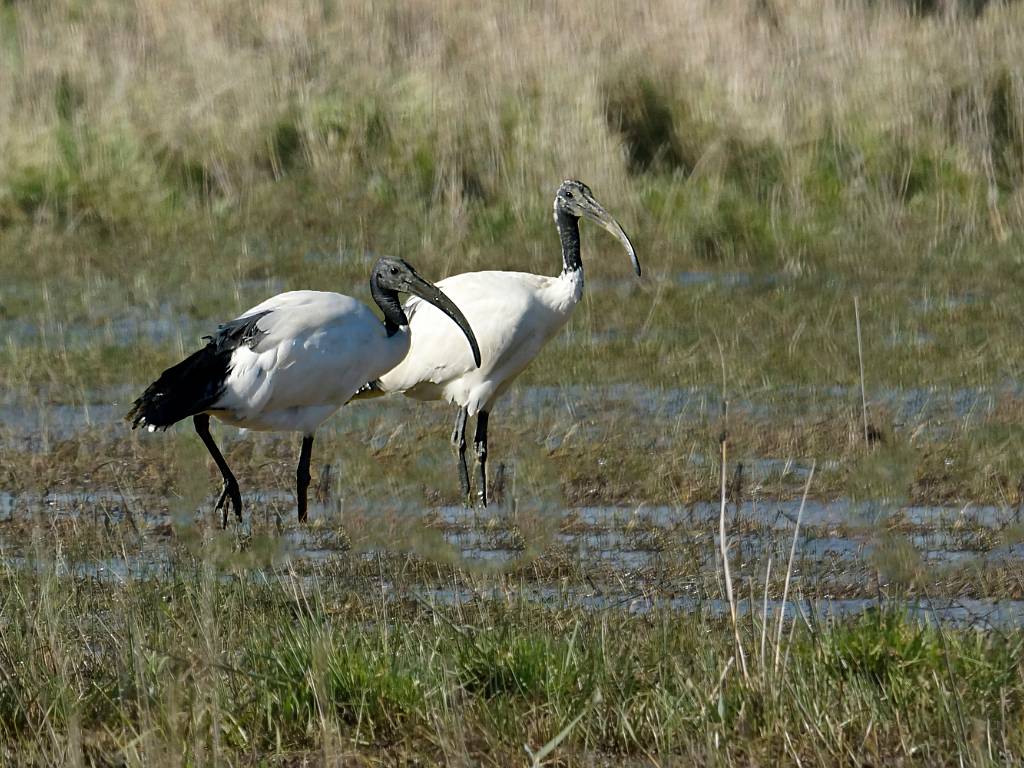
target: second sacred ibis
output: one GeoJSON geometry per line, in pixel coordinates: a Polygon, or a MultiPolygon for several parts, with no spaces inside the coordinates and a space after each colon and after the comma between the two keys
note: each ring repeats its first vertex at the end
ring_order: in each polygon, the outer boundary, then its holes
{"type": "Polygon", "coordinates": [[[476,416],[474,443],[477,466],[477,500],[485,507],[488,500],[486,470],[488,417],[496,401],[556,333],[567,323],[584,290],[579,221],[587,217],[615,236],[625,248],[638,277],[641,271],[634,247],[622,227],[594,197],[590,187],[578,180],[565,180],[558,189],[554,201],[554,219],[561,242],[562,270],[557,277],[510,271],[481,271],[454,275],[437,283],[464,311],[478,337],[483,361],[477,367],[451,326],[437,310],[417,298],[410,298],[405,305],[412,335],[411,351],[397,366],[360,390],[359,397],[399,392],[416,399],[448,401],[459,408],[451,440],[457,459],[460,488],[468,504],[472,499],[465,453],[467,419],[476,416]]]}

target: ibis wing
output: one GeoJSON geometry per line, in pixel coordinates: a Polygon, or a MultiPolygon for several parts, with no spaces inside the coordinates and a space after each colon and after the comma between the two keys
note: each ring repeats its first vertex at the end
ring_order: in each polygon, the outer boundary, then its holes
{"type": "Polygon", "coordinates": [[[241,326],[246,319],[261,315],[250,327],[249,336],[253,343],[239,346],[232,356],[231,369],[220,406],[228,409],[252,412],[344,403],[369,379],[386,369],[391,360],[379,361],[389,354],[383,325],[375,314],[361,302],[340,294],[310,291],[297,291],[279,295],[251,309],[234,322],[241,326]]]}
{"type": "Polygon", "coordinates": [[[226,323],[219,325],[215,334],[203,337],[213,347],[215,352],[226,352],[231,351],[242,345],[253,348],[267,332],[259,327],[259,321],[273,310],[267,309],[257,311],[251,310],[246,314],[226,323]]]}

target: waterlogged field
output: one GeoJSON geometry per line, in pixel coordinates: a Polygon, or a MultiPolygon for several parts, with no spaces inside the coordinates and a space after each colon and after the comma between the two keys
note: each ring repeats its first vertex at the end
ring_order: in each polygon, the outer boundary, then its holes
{"type": "Polygon", "coordinates": [[[694,765],[1008,765],[1024,760],[1024,294],[1021,290],[1024,213],[1024,10],[1016,3],[735,2],[647,8],[401,4],[134,5],[12,4],[0,10],[0,154],[0,763],[15,765],[694,765]],[[402,255],[429,279],[483,267],[555,273],[561,268],[550,200],[563,176],[581,177],[632,236],[645,272],[637,281],[617,242],[584,223],[585,296],[569,323],[494,410],[489,427],[493,506],[477,511],[459,505],[449,407],[388,398],[350,404],[323,426],[314,445],[310,525],[297,526],[292,491],[299,438],[214,429],[242,487],[246,519],[219,529],[219,475],[188,424],[157,434],[132,432],[121,418],[144,386],[221,322],[274,293],[295,288],[333,289],[368,300],[368,272],[378,254],[402,255]]]}
{"type": "MultiPolygon", "coordinates": [[[[132,433],[120,417],[142,384],[214,322],[159,312],[80,332],[86,323],[4,318],[10,355],[36,361],[10,370],[24,381],[3,402],[0,540],[4,622],[0,634],[5,682],[0,708],[7,762],[177,762],[181,755],[246,763],[529,762],[528,749],[571,764],[889,760],[942,765],[961,755],[974,764],[1001,764],[1022,753],[1024,574],[1018,423],[1023,395],[1013,381],[890,385],[872,362],[890,357],[867,298],[861,305],[867,363],[867,440],[857,374],[827,384],[814,381],[815,364],[776,383],[749,384],[751,363],[725,353],[725,414],[720,364],[670,382],[659,367],[623,361],[625,347],[649,342],[636,325],[651,289],[679,312],[700,293],[708,306],[784,307],[817,289],[709,271],[674,281],[654,269],[647,288],[610,277],[591,281],[576,320],[494,413],[490,465],[497,501],[485,511],[459,506],[448,408],[391,398],[349,405],[324,427],[316,445],[311,525],[297,526],[291,489],[298,439],[220,430],[218,436],[243,486],[247,518],[223,532],[212,506],[219,487],[216,471],[188,425],[157,434],[132,433]],[[631,329],[601,333],[592,327],[599,308],[623,298],[633,305],[631,329]],[[723,432],[726,438],[725,517],[735,621],[725,587],[719,538],[723,432]],[[105,357],[65,389],[61,359],[105,357]]],[[[845,323],[833,354],[857,359],[856,330],[845,323]]],[[[945,299],[927,333],[953,333],[945,299]]],[[[904,318],[933,311],[908,300],[904,318]]]]}

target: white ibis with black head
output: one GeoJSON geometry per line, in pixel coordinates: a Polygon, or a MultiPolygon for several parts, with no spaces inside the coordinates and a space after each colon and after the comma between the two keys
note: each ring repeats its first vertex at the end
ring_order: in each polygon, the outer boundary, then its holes
{"type": "Polygon", "coordinates": [[[488,499],[486,477],[488,416],[495,402],[555,334],[565,325],[583,293],[583,267],[580,255],[579,219],[587,217],[611,233],[623,244],[639,277],[641,269],[633,246],[620,224],[596,201],[589,187],[578,180],[565,180],[557,190],[554,202],[554,218],[561,242],[563,269],[557,277],[505,271],[486,271],[458,274],[437,283],[464,311],[480,341],[482,361],[478,366],[440,313],[415,297],[404,305],[412,334],[411,352],[393,369],[359,391],[359,398],[396,392],[421,400],[444,400],[460,407],[451,440],[457,456],[460,486],[467,503],[471,501],[469,477],[465,456],[465,434],[467,418],[476,415],[475,444],[478,502],[485,507],[488,499]]]}
{"type": "Polygon", "coordinates": [[[209,431],[210,415],[235,427],[268,431],[298,431],[303,436],[296,478],[299,522],[306,520],[310,459],[314,434],[319,425],[349,400],[365,382],[380,376],[402,361],[410,349],[411,331],[397,293],[411,293],[434,307],[469,341],[466,351],[479,365],[480,351],[471,326],[454,302],[401,259],[384,257],[375,262],[370,281],[371,295],[384,314],[383,323],[364,303],[344,294],[307,290],[286,292],[272,297],[219,328],[204,347],[161,374],[134,403],[126,417],[134,428],[164,429],[191,415],[195,429],[223,475],[224,487],[216,506],[226,527],[229,501],[241,521],[242,505],[239,486],[209,431]]]}

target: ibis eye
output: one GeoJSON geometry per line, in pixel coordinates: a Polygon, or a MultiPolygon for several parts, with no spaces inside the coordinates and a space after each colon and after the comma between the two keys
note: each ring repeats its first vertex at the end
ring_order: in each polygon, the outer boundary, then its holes
{"type": "Polygon", "coordinates": [[[566,197],[569,199],[573,199],[574,196],[572,192],[571,191],[567,191],[566,193],[566,197]]]}
{"type": "Polygon", "coordinates": [[[389,272],[393,275],[397,275],[399,271],[396,267],[391,267],[389,272]]]}

